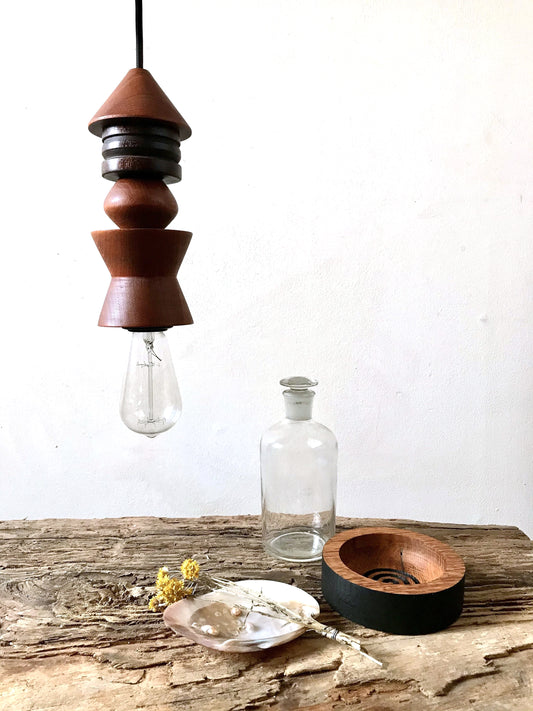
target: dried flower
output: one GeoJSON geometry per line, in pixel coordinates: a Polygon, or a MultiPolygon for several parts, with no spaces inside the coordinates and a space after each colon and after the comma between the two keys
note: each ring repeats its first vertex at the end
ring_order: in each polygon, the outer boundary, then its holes
{"type": "Polygon", "coordinates": [[[162,586],[161,593],[170,605],[170,601],[176,601],[183,598],[184,592],[184,582],[175,578],[171,578],[162,586]]]}
{"type": "Polygon", "coordinates": [[[169,571],[166,566],[161,568],[160,567],[157,577],[156,581],[156,585],[157,589],[161,590],[163,586],[169,579],[169,571]]]}
{"type": "Polygon", "coordinates": [[[157,611],[192,594],[194,589],[184,581],[174,577],[169,577],[169,572],[167,567],[161,567],[158,573],[156,581],[156,586],[157,594],[149,601],[149,609],[153,611],[157,611]]]}
{"type": "Polygon", "coordinates": [[[180,570],[185,580],[192,581],[198,580],[199,575],[200,571],[200,567],[199,563],[195,560],[188,558],[182,562],[180,570]]]}

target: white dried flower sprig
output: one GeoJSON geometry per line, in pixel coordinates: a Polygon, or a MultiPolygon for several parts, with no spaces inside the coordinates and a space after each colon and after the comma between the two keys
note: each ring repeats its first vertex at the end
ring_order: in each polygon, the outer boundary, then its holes
{"type": "Polygon", "coordinates": [[[161,568],[157,577],[156,585],[157,593],[150,601],[149,609],[156,611],[195,593],[198,586],[204,585],[210,589],[229,593],[237,597],[245,599],[254,609],[256,613],[269,617],[285,620],[289,623],[295,623],[315,632],[322,636],[348,646],[381,667],[383,663],[370,655],[362,646],[359,640],[333,627],[324,625],[316,620],[302,608],[298,611],[289,608],[257,591],[249,589],[232,581],[215,576],[211,576],[200,569],[200,565],[194,559],[186,559],[180,567],[181,579],[169,577],[168,568],[161,568]]]}

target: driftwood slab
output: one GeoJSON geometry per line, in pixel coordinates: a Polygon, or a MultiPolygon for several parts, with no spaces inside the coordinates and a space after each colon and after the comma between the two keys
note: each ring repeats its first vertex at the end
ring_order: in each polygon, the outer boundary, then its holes
{"type": "Polygon", "coordinates": [[[11,521],[0,523],[0,710],[5,711],[117,711],[137,709],[155,711],[233,711],[253,709],[326,711],[344,709],[391,711],[398,709],[421,711],[533,711],[533,550],[531,542],[518,528],[435,524],[407,521],[340,519],[338,530],[364,525],[392,525],[426,533],[451,545],[467,563],[464,613],[451,628],[431,635],[411,637],[390,635],[355,626],[335,613],[325,604],[320,591],[320,564],[300,565],[274,561],[262,552],[258,517],[243,516],[194,519],[133,518],[92,520],[11,521]],[[226,654],[206,649],[174,635],[163,625],[160,614],[147,611],[157,569],[165,564],[174,571],[184,557],[207,558],[206,569],[229,578],[270,578],[298,585],[321,600],[321,620],[361,638],[371,654],[385,662],[386,669],[376,667],[355,652],[309,633],[283,647],[252,654],[226,654]]]}

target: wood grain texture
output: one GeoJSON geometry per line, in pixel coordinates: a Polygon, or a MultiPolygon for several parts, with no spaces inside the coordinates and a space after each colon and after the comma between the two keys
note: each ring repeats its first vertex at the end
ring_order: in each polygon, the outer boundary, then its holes
{"type": "Polygon", "coordinates": [[[463,615],[450,629],[422,637],[401,637],[359,628],[331,611],[320,596],[320,563],[303,565],[283,563],[266,556],[262,550],[258,517],[218,517],[197,519],[132,518],[99,520],[8,521],[0,524],[0,708],[4,711],[89,711],[139,709],[154,711],[232,711],[255,709],[325,711],[347,709],[391,711],[397,709],[456,711],[530,711],[533,707],[533,582],[531,541],[516,528],[341,519],[338,528],[348,529],[363,525],[388,525],[419,531],[450,544],[466,562],[467,582],[463,615]],[[229,578],[271,578],[298,585],[321,600],[321,621],[361,637],[369,651],[387,664],[385,669],[377,668],[352,651],[310,633],[282,647],[258,653],[227,655],[198,646],[164,628],[160,615],[146,610],[155,574],[163,563],[174,569],[186,555],[210,558],[205,567],[229,578]]]}

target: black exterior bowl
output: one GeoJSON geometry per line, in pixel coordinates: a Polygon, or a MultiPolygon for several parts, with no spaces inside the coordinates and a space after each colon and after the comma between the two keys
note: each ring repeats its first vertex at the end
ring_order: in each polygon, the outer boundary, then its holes
{"type": "Polygon", "coordinates": [[[412,635],[432,633],[450,626],[461,615],[464,592],[465,568],[463,561],[447,544],[425,535],[406,530],[382,527],[353,529],[339,533],[325,544],[322,559],[322,592],[330,606],[345,617],[358,624],[374,629],[396,634],[412,635]]]}

